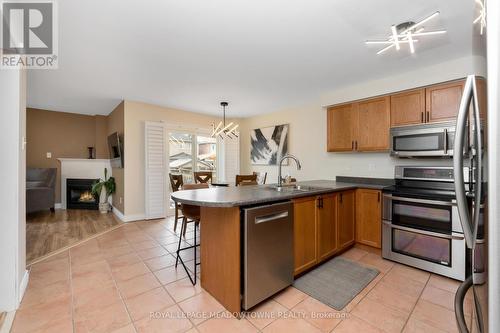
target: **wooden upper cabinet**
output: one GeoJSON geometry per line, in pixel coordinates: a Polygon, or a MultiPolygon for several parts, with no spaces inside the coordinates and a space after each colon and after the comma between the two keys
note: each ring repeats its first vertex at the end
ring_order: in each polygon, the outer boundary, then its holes
{"type": "Polygon", "coordinates": [[[390,111],[391,127],[418,124],[425,122],[425,89],[416,89],[391,95],[390,100],[390,111]]]}
{"type": "Polygon", "coordinates": [[[328,108],[327,148],[329,152],[358,151],[370,151],[387,150],[389,146],[390,108],[390,101],[389,97],[381,97],[332,107],[328,108]]]}
{"type": "Polygon", "coordinates": [[[439,122],[455,120],[457,116],[463,92],[465,80],[460,80],[431,86],[426,88],[426,122],[439,122]]]}
{"type": "Polygon", "coordinates": [[[355,114],[354,104],[346,104],[328,108],[327,115],[327,149],[329,152],[340,151],[351,151],[353,148],[353,127],[355,114]]]}
{"type": "Polygon", "coordinates": [[[318,254],[318,260],[320,261],[329,257],[338,250],[337,229],[337,194],[329,194],[319,197],[320,203],[317,210],[318,238],[317,250],[318,254]]]}
{"type": "Polygon", "coordinates": [[[359,102],[357,120],[357,124],[358,122],[355,148],[359,151],[365,151],[384,150],[389,149],[390,108],[390,97],[386,96],[365,101],[359,102]]]}
{"type": "Polygon", "coordinates": [[[381,205],[381,191],[368,189],[358,189],[356,192],[356,242],[371,246],[378,248],[381,248],[381,223],[382,219],[381,215],[382,210],[381,205]]]}
{"type": "Polygon", "coordinates": [[[341,192],[337,194],[338,202],[338,212],[337,216],[338,232],[338,241],[339,249],[344,248],[354,243],[355,239],[355,191],[347,191],[341,192]]]}
{"type": "Polygon", "coordinates": [[[316,208],[317,202],[316,197],[307,197],[293,200],[294,208],[294,274],[297,274],[315,265],[317,261],[317,255],[316,238],[317,234],[316,219],[316,208]]]}

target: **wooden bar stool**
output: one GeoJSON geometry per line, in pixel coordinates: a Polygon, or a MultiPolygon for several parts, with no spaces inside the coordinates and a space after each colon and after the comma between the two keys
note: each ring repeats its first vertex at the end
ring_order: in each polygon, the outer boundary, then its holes
{"type": "Polygon", "coordinates": [[[251,174],[253,175],[236,175],[235,181],[235,185],[237,186],[248,185],[257,185],[257,175],[255,174],[251,174]]]}
{"type": "MultiPolygon", "coordinates": [[[[188,223],[195,222],[194,231],[194,238],[193,245],[181,248],[182,237],[180,235],[179,238],[178,247],[176,253],[176,262],[175,267],[177,268],[179,260],[184,268],[192,284],[195,285],[197,280],[197,266],[201,264],[196,260],[197,251],[197,247],[201,245],[197,241],[197,226],[199,226],[200,220],[200,207],[192,205],[181,204],[181,209],[183,214],[183,218],[181,228],[181,235],[185,235],[188,223]],[[190,249],[194,249],[194,277],[192,277],[181,256],[179,252],[190,249]]],[[[208,184],[203,183],[201,184],[186,184],[183,186],[183,190],[190,190],[208,188],[208,184]]]]}
{"type": "MultiPolygon", "coordinates": [[[[178,191],[182,188],[183,184],[183,178],[182,174],[175,175],[170,173],[169,172],[169,177],[172,190],[172,192],[174,192],[178,191]]],[[[178,220],[184,218],[181,216],[179,216],[179,212],[181,209],[181,205],[175,202],[175,214],[174,227],[174,231],[175,233],[178,221],[178,220]]]]}
{"type": "Polygon", "coordinates": [[[199,172],[194,172],[194,177],[195,183],[212,183],[212,172],[210,171],[197,171],[199,172]]]}

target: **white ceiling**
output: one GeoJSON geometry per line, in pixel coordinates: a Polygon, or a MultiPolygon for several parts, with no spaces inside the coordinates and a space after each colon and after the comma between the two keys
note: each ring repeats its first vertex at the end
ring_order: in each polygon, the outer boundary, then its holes
{"type": "Polygon", "coordinates": [[[228,117],[245,117],[317,101],[320,95],[345,85],[377,78],[472,54],[472,22],[475,11],[474,0],[377,0],[239,0],[65,0],[59,2],[59,70],[30,70],[28,85],[28,106],[53,110],[90,114],[107,114],[123,99],[140,101],[203,113],[220,114],[220,100],[229,100],[228,117]],[[423,19],[438,9],[442,15],[424,25],[427,30],[441,28],[449,30],[446,35],[425,37],[416,45],[417,51],[413,56],[406,50],[376,56],[379,46],[366,46],[364,40],[387,37],[391,24],[423,19]]]}

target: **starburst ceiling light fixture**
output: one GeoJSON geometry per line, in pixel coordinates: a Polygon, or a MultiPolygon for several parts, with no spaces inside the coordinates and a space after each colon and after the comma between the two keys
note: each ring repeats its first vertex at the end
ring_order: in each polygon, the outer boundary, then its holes
{"type": "Polygon", "coordinates": [[[480,10],[479,15],[473,22],[473,24],[475,24],[479,23],[480,25],[480,34],[483,35],[483,33],[486,27],[486,8],[484,2],[480,0],[476,0],[476,3],[480,6],[480,10]]]}
{"type": "Polygon", "coordinates": [[[221,102],[220,104],[223,108],[223,117],[222,119],[216,127],[215,124],[212,124],[212,132],[211,137],[215,137],[220,136],[222,139],[227,138],[233,139],[238,137],[238,132],[237,134],[236,130],[239,126],[239,125],[232,122],[226,125],[226,107],[228,106],[228,102],[221,102]]]}
{"type": "Polygon", "coordinates": [[[414,37],[419,37],[442,34],[446,33],[446,30],[424,31],[424,27],[421,25],[438,16],[440,12],[436,12],[431,15],[416,23],[411,21],[400,23],[401,24],[391,26],[391,35],[386,38],[388,39],[376,40],[368,40],[364,43],[368,45],[375,44],[388,45],[376,53],[381,54],[394,47],[398,51],[400,50],[402,45],[408,45],[411,53],[415,53],[415,44],[420,41],[414,37]]]}

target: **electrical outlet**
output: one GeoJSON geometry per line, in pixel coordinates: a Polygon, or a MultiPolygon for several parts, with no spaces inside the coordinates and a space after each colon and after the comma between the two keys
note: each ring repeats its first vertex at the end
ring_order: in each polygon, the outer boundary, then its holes
{"type": "Polygon", "coordinates": [[[52,158],[52,153],[51,152],[47,152],[46,154],[46,158],[48,159],[52,158]]]}
{"type": "Polygon", "coordinates": [[[119,199],[119,203],[122,204],[123,203],[123,199],[121,196],[119,199]]]}

